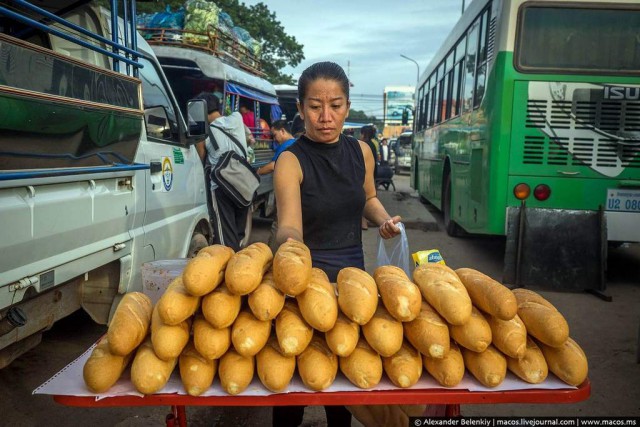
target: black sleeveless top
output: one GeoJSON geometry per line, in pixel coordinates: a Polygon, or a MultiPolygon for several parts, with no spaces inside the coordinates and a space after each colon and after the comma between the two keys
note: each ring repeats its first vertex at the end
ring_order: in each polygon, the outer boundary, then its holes
{"type": "Polygon", "coordinates": [[[362,241],[361,219],[366,199],[364,190],[365,170],[365,162],[359,143],[355,138],[349,138],[341,134],[339,140],[331,144],[317,143],[302,135],[289,149],[297,158],[300,164],[303,176],[300,188],[302,209],[303,237],[305,244],[312,250],[320,250],[341,249],[356,246],[361,247],[362,241]]]}

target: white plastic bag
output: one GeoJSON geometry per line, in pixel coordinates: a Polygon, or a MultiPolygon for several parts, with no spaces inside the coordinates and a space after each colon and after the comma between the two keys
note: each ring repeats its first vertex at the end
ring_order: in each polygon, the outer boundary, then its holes
{"type": "Polygon", "coordinates": [[[411,264],[411,258],[408,241],[404,225],[400,222],[395,225],[398,226],[400,230],[400,235],[388,240],[393,244],[390,253],[386,246],[392,246],[386,244],[384,239],[380,236],[378,236],[378,243],[377,266],[392,265],[402,268],[410,279],[412,277],[411,264]]]}

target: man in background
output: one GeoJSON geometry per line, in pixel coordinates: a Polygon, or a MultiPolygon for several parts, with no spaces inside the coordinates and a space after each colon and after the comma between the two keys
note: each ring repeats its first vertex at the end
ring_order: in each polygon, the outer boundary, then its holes
{"type": "MultiPolygon", "coordinates": [[[[229,151],[234,151],[242,157],[246,157],[247,145],[246,133],[242,118],[239,112],[234,112],[228,116],[223,116],[220,112],[220,99],[213,94],[204,92],[195,97],[206,101],[210,135],[203,141],[196,144],[196,148],[201,159],[214,167],[222,155],[229,151]],[[242,149],[233,141],[229,135],[236,139],[241,145],[242,149]]],[[[212,225],[214,229],[214,243],[231,247],[237,252],[240,248],[240,244],[245,235],[245,226],[250,208],[238,207],[233,200],[209,177],[205,178],[210,180],[211,206],[210,212],[212,225]]]]}
{"type": "Polygon", "coordinates": [[[291,134],[288,129],[286,120],[276,120],[271,127],[271,134],[273,138],[278,144],[277,148],[275,149],[275,153],[271,161],[257,170],[258,175],[265,175],[274,171],[277,159],[280,155],[284,151],[295,142],[295,138],[291,134]]]}

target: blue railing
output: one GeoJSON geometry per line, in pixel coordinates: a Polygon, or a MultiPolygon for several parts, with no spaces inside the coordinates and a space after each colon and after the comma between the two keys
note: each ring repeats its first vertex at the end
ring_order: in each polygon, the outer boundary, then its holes
{"type": "Polygon", "coordinates": [[[127,65],[127,71],[129,71],[129,65],[133,67],[134,73],[137,77],[137,69],[143,67],[136,60],[141,54],[137,52],[136,33],[136,19],[135,0],[123,0],[125,29],[124,34],[124,45],[118,43],[118,0],[110,0],[111,12],[112,40],[91,32],[41,8],[23,0],[13,0],[13,4],[38,14],[48,19],[84,35],[96,41],[104,43],[114,50],[110,51],[80,39],[72,35],[46,25],[42,23],[0,5],[0,14],[45,32],[55,35],[78,45],[100,53],[113,59],[114,71],[119,71],[119,60],[127,65]],[[131,48],[127,47],[129,43],[129,36],[131,36],[131,48]],[[126,56],[128,53],[133,59],[126,56]],[[119,54],[120,50],[125,54],[119,54]]]}

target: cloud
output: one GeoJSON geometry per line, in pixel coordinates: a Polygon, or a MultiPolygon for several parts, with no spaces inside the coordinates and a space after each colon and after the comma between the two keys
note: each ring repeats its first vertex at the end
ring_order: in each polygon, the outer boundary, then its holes
{"type": "MultiPolygon", "coordinates": [[[[304,45],[305,60],[295,68],[288,67],[283,71],[298,77],[304,69],[313,63],[328,60],[336,62],[345,68],[355,86],[351,89],[354,94],[377,95],[366,97],[375,101],[354,105],[358,109],[382,111],[382,96],[385,86],[416,85],[417,66],[399,55],[405,55],[417,61],[422,73],[459,18],[461,10],[461,1],[441,0],[404,0],[393,2],[386,0],[301,0],[294,2],[287,0],[269,0],[266,4],[283,26],[288,34],[295,36],[299,43],[304,45]],[[379,101],[375,100],[379,94],[379,101]]],[[[260,0],[244,0],[248,4],[255,4],[260,0]]]]}

